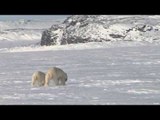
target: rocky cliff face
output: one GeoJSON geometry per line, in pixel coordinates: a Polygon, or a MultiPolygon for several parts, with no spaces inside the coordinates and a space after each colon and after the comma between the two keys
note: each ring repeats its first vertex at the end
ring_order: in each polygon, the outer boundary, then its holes
{"type": "Polygon", "coordinates": [[[41,45],[55,45],[72,44],[81,43],[92,42],[113,41],[146,41],[151,42],[160,40],[160,16],[136,16],[132,15],[128,16],[116,15],[73,15],[69,17],[63,22],[64,23],[58,25],[54,25],[49,29],[44,31],[42,35],[41,41],[41,45]]]}

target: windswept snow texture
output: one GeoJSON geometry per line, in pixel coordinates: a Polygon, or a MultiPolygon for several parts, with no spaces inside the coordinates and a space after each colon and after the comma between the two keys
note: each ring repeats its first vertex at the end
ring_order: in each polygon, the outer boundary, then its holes
{"type": "Polygon", "coordinates": [[[50,47],[42,48],[44,47],[33,47],[27,50],[23,51],[21,47],[13,48],[12,51],[8,50],[0,51],[0,104],[50,104],[54,105],[61,104],[73,104],[71,105],[79,104],[77,105],[86,104],[100,104],[104,105],[107,104],[111,105],[116,104],[160,104],[160,44],[150,44],[138,45],[134,44],[133,46],[127,44],[123,44],[111,45],[107,47],[108,44],[104,43],[106,46],[98,45],[95,43],[89,44],[90,48],[86,48],[85,43],[80,45],[81,49],[78,48],[78,45],[67,50],[68,46],[64,44],[63,49],[58,47],[54,48],[52,51],[50,47]],[[48,68],[54,66],[62,68],[68,75],[68,80],[66,86],[56,87],[31,87],[31,77],[33,73],[38,70],[46,72],[48,68]],[[89,49],[92,47],[93,45],[93,49],[89,49]]]}
{"type": "Polygon", "coordinates": [[[52,25],[61,23],[63,19],[61,20],[42,20],[29,20],[22,19],[18,20],[14,20],[0,21],[0,40],[1,48],[10,47],[14,47],[18,45],[29,45],[31,43],[33,44],[40,43],[41,35],[42,37],[42,32],[47,29],[52,25]]]}
{"type": "MultiPolygon", "coordinates": [[[[52,105],[65,104],[91,105],[96,104],[100,105],[129,104],[149,104],[154,105],[160,104],[160,46],[159,42],[150,42],[144,40],[126,41],[117,41],[80,43],[65,45],[45,46],[41,46],[36,42],[40,41],[40,31],[46,26],[41,23],[36,22],[29,26],[22,25],[23,29],[14,25],[8,29],[9,24],[0,22],[1,29],[0,37],[4,39],[0,39],[0,104],[4,105],[17,104],[40,104],[44,105],[48,104],[52,105]],[[48,87],[31,87],[31,77],[34,72],[39,70],[45,72],[51,67],[55,66],[62,68],[68,75],[68,79],[66,86],[48,87]],[[29,36],[24,40],[20,33],[23,33],[29,36]],[[19,31],[12,33],[15,29],[19,31]],[[7,33],[5,37],[3,33],[7,33]],[[33,36],[37,36],[33,40],[33,36]]],[[[154,18],[149,22],[154,24],[154,19],[158,22],[159,16],[150,16],[150,18],[154,18]]],[[[116,17],[120,20],[121,16],[112,16],[117,23],[116,17]]],[[[120,29],[123,27],[111,26],[116,30],[120,29]]],[[[149,34],[151,38],[156,36],[149,34]]],[[[59,33],[57,37],[62,37],[59,33]]],[[[60,38],[56,40],[60,42],[60,38]]],[[[160,39],[157,36],[157,41],[160,39]]],[[[57,33],[62,32],[58,30],[57,33]]],[[[26,23],[23,20],[22,23],[26,23]]]]}

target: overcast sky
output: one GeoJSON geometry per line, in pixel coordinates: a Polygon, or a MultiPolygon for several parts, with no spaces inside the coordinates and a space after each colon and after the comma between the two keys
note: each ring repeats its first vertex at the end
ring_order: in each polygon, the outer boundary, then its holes
{"type": "Polygon", "coordinates": [[[11,20],[26,19],[39,19],[43,20],[56,19],[61,19],[62,17],[62,19],[67,17],[70,15],[0,15],[0,20],[11,20]]]}

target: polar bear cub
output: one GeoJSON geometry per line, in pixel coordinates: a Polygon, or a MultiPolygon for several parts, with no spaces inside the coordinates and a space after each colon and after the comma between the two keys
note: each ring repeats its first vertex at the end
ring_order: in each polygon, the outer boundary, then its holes
{"type": "Polygon", "coordinates": [[[67,82],[68,77],[66,73],[61,69],[56,67],[52,67],[54,68],[49,68],[46,74],[45,79],[45,86],[54,86],[61,85],[65,85],[66,80],[67,82]]]}
{"type": "Polygon", "coordinates": [[[32,81],[31,85],[34,86],[38,86],[36,87],[40,86],[44,86],[45,82],[45,73],[44,73],[40,71],[37,71],[33,73],[32,77],[32,81]]]}

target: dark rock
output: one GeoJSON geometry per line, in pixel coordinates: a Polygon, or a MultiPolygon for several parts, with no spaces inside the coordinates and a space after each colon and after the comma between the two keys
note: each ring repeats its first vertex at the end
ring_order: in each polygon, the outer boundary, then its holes
{"type": "Polygon", "coordinates": [[[51,45],[66,44],[66,42],[62,40],[63,33],[64,29],[62,25],[53,25],[50,29],[43,31],[41,39],[41,46],[46,45],[47,46],[51,45]]]}
{"type": "MultiPolygon", "coordinates": [[[[136,40],[138,41],[143,40],[141,41],[146,40],[146,41],[152,39],[152,40],[156,39],[156,40],[160,38],[160,36],[156,36],[148,35],[148,32],[159,32],[159,28],[153,27],[153,25],[149,23],[151,20],[147,21],[149,17],[137,16],[120,17],[105,15],[73,15],[69,17],[61,24],[57,25],[53,25],[50,29],[46,30],[42,33],[41,41],[41,45],[58,45],[73,44],[82,43],[93,42],[112,41],[121,40],[127,41],[127,40],[131,41],[136,40]]],[[[158,34],[156,33],[156,35],[160,35],[158,34]]]]}
{"type": "Polygon", "coordinates": [[[115,34],[108,34],[113,38],[123,38],[126,37],[121,35],[115,34]]]}

